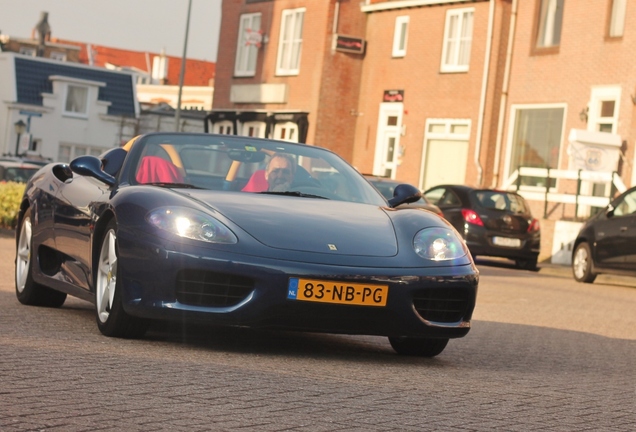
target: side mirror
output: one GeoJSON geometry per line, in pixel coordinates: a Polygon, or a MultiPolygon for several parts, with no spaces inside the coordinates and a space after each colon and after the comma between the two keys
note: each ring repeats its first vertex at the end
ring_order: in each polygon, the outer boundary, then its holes
{"type": "Polygon", "coordinates": [[[62,182],[65,182],[73,177],[73,173],[70,168],[69,165],[65,164],[57,164],[52,167],[52,172],[55,177],[62,182]]]}
{"type": "Polygon", "coordinates": [[[611,204],[606,208],[605,215],[608,218],[610,218],[614,216],[614,211],[615,209],[611,204]]]}
{"type": "Polygon", "coordinates": [[[94,156],[80,156],[71,161],[70,166],[71,170],[75,173],[83,176],[92,177],[110,186],[114,185],[116,181],[114,177],[102,170],[102,164],[100,159],[94,156]]]}
{"type": "Polygon", "coordinates": [[[401,184],[396,186],[394,190],[393,197],[388,201],[390,206],[394,208],[402,204],[415,202],[419,200],[422,196],[421,191],[413,185],[407,184],[401,184]]]}

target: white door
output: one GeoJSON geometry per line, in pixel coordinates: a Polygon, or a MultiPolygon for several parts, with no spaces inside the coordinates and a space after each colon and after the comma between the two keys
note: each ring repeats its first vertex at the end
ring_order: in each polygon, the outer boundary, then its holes
{"type": "Polygon", "coordinates": [[[434,186],[442,184],[464,184],[465,180],[465,174],[468,152],[468,141],[440,140],[428,140],[426,148],[426,154],[424,180],[422,187],[425,190],[434,186]]]}
{"type": "Polygon", "coordinates": [[[380,106],[374,165],[373,174],[395,179],[397,169],[398,153],[402,125],[403,103],[381,103],[380,106]]]}

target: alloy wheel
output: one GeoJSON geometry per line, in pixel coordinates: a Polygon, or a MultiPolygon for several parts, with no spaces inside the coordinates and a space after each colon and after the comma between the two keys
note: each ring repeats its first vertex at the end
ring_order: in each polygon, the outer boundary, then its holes
{"type": "Polygon", "coordinates": [[[97,314],[100,322],[104,323],[108,320],[113,304],[117,279],[116,235],[114,230],[110,229],[107,233],[102,244],[98,264],[98,270],[96,288],[96,304],[97,314]]]}

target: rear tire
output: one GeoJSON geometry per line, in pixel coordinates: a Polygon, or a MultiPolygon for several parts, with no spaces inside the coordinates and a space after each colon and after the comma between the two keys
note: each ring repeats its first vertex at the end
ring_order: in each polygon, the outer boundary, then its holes
{"type": "Polygon", "coordinates": [[[16,249],[15,274],[15,281],[16,295],[19,302],[25,305],[39,306],[57,308],[62,306],[68,294],[47,287],[34,282],[32,274],[33,268],[32,233],[31,210],[27,209],[19,227],[16,249]]]}
{"type": "Polygon", "coordinates": [[[536,257],[532,259],[519,259],[515,260],[516,267],[520,269],[529,270],[533,271],[537,269],[537,259],[536,257]]]}
{"type": "Polygon", "coordinates": [[[144,335],[149,325],[149,320],[134,317],[126,313],[123,307],[121,281],[118,269],[118,247],[115,221],[111,219],[100,244],[100,249],[95,276],[95,290],[96,298],[95,305],[97,326],[102,334],[109,337],[138,338],[144,335]]]}
{"type": "Polygon", "coordinates": [[[428,357],[434,357],[440,354],[445,348],[449,340],[449,339],[416,338],[406,337],[389,337],[390,344],[397,353],[401,355],[428,357]]]}
{"type": "Polygon", "coordinates": [[[586,283],[592,283],[595,279],[597,275],[592,270],[592,260],[590,246],[584,242],[577,246],[573,255],[572,266],[573,275],[576,281],[586,283]]]}

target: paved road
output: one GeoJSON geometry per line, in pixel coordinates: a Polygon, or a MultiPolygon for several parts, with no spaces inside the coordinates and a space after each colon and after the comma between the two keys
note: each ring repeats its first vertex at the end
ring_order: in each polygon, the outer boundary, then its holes
{"type": "Polygon", "coordinates": [[[258,431],[635,431],[636,423],[636,287],[614,281],[589,285],[578,284],[558,273],[517,271],[497,262],[478,262],[482,275],[473,328],[466,338],[451,341],[444,353],[433,359],[406,358],[395,355],[385,338],[155,326],[144,340],[121,340],[102,337],[96,328],[90,304],[70,298],[60,310],[20,306],[13,293],[13,239],[0,237],[0,431],[161,431],[233,430],[258,431]]]}

